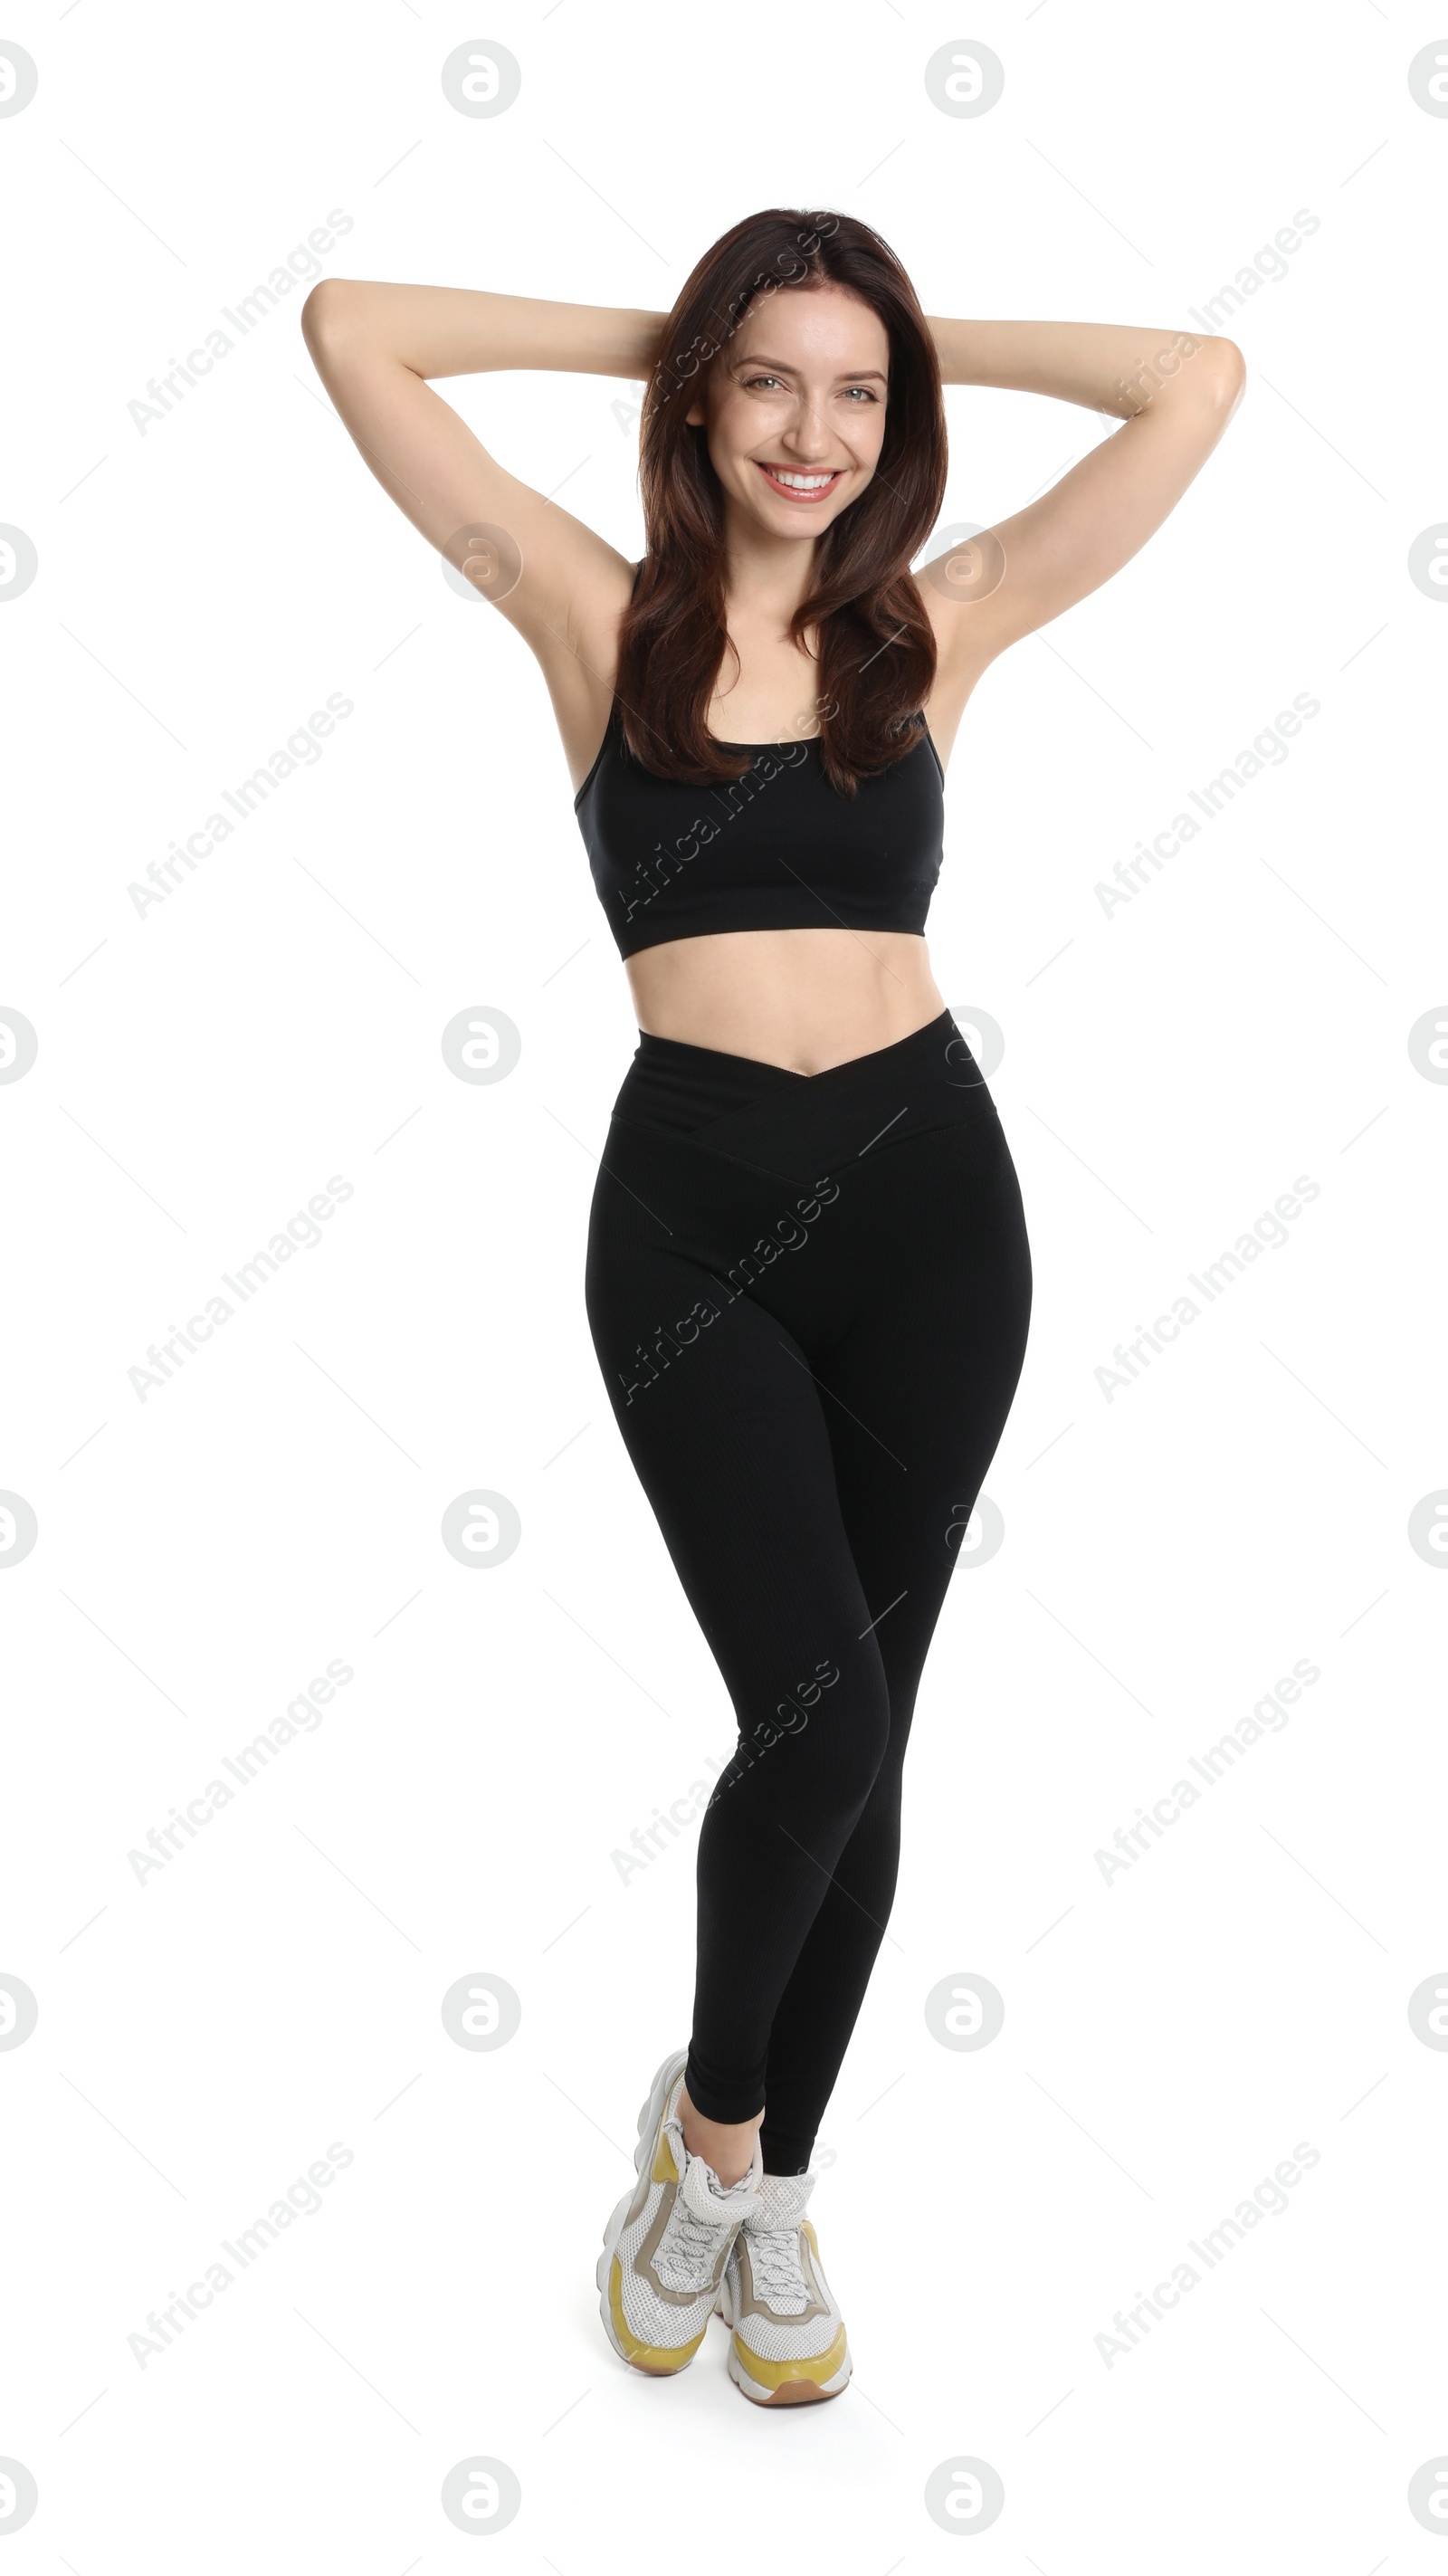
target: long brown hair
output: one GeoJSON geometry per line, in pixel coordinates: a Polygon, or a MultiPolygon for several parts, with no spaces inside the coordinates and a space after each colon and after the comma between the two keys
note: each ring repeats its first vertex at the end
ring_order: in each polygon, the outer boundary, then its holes
{"type": "Polygon", "coordinates": [[[706,429],[685,424],[713,363],[759,295],[833,282],[853,292],[879,316],[889,340],[889,377],[882,451],[872,480],[826,529],[816,549],[813,588],[793,615],[793,639],[817,627],[821,756],[830,783],[852,796],[860,776],[887,768],[913,746],[912,720],[929,693],[937,666],[933,631],[909,567],[939,516],[946,480],[946,433],[938,358],[914,289],[895,255],[877,234],[850,216],[773,209],[746,218],[721,237],[696,265],[669,318],[643,404],[640,469],[647,549],[634,595],[621,623],[617,685],[624,739],[631,754],[653,774],[703,783],[739,776],[749,762],[711,737],[705,719],[728,641],[724,597],[724,495],[709,457],[706,429]]]}

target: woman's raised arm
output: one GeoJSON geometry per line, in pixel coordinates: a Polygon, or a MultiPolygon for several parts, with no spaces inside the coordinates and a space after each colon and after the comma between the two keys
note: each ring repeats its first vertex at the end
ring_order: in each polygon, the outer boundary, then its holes
{"type": "Polygon", "coordinates": [[[1101,442],[1050,490],[977,540],[978,561],[958,567],[965,578],[952,583],[943,556],[922,575],[940,655],[940,693],[948,715],[996,653],[1077,603],[1118,571],[1165,521],[1219,440],[1241,401],[1247,375],[1242,352],[1230,339],[1141,327],[1075,322],[929,319],[945,380],[1045,394],[1124,419],[1124,428],[1101,442]]]}
{"type": "Polygon", "coordinates": [[[461,566],[529,643],[544,669],[576,784],[586,772],[606,716],[618,620],[629,594],[631,567],[603,538],[497,463],[453,408],[431,389],[428,379],[518,369],[646,378],[666,320],[663,314],[568,304],[467,289],[328,279],[314,288],[301,311],[305,342],[333,403],[374,475],[430,545],[461,566]]]}

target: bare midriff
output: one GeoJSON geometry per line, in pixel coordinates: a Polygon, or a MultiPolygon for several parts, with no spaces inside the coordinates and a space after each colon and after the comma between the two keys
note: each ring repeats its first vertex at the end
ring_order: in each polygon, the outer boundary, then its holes
{"type": "Polygon", "coordinates": [[[917,934],[862,932],[832,927],[716,933],[670,942],[638,952],[625,962],[640,1031],[812,1075],[899,1042],[939,1016],[946,1006],[933,978],[925,939],[917,934]]]}

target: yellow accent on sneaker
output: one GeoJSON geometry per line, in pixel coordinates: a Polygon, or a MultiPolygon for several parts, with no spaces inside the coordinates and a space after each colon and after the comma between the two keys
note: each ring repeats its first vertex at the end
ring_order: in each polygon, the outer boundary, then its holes
{"type": "Polygon", "coordinates": [[[611,2316],[620,2347],[631,2366],[654,2375],[668,2375],[680,2370],[692,2360],[707,2328],[707,2312],[703,2329],[688,2341],[674,2347],[655,2347],[638,2338],[627,2323],[623,2308],[620,2258],[615,2254],[610,2269],[608,2286],[611,2316]]]}
{"type": "Polygon", "coordinates": [[[787,2384],[809,2383],[822,2385],[835,2375],[843,2363],[848,2346],[844,2324],[825,2352],[805,2358],[768,2361],[750,2350],[736,2332],[733,2337],[733,2349],[739,2364],[758,2385],[777,2390],[787,2384]]]}

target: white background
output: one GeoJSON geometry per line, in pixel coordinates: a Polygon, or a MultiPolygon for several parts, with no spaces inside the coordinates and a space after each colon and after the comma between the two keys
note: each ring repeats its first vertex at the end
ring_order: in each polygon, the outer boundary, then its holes
{"type": "MultiPolygon", "coordinates": [[[[983,2570],[1437,2567],[1406,2486],[1448,2443],[1442,2207],[1446,2056],[1413,2036],[1407,1997],[1444,1968],[1440,1572],[1408,1544],[1410,1509],[1448,1483],[1440,1393],[1443,1086],[1414,1069],[1407,1033],[1446,993],[1440,822],[1428,790],[1447,623],[1406,564],[1444,503],[1440,250],[1448,124],[1413,103],[1406,69],[1439,22],[1399,5],[931,9],[841,0],[822,16],[642,6],[174,8],[12,10],[40,89],[0,130],[10,391],[1,517],[33,540],[39,574],[0,614],[10,836],[2,1004],[38,1030],[34,1070],[2,1091],[8,1328],[2,1484],[36,1512],[38,1543],[3,1575],[9,1749],[1,1968],[39,1999],[35,2034],[0,2059],[8,2165],[4,2453],[39,2483],[4,2570],[301,2569],[522,2568],[825,2566],[860,2576],[970,2561],[983,2570]],[[823,2133],[815,2213],[857,2364],[844,2402],[765,2421],[726,2381],[721,2328],[674,2383],[626,2373],[601,2333],[592,2270],[654,2065],[686,2036],[692,1980],[692,1836],[623,1882],[611,1854],[730,1750],[733,1718],[610,1417],[581,1301],[593,1163],[635,1038],[626,985],[592,891],[542,683],[512,630],[462,598],[367,474],[321,392],[297,329],[303,283],[143,435],[127,407],[336,208],[353,218],[329,270],[666,309],[702,248],[745,211],[773,203],[856,212],[885,232],[933,313],[1097,318],[1176,330],[1261,254],[1269,276],[1221,323],[1248,358],[1245,406],[1163,532],[1111,585],[989,671],[955,749],[931,956],[951,1004],[1004,1030],[993,1090],[1022,1180],[1037,1278],[1026,1372],[988,1484],[1006,1540],[951,1587],[909,1754],[902,1893],[823,2133]],[[354,1670],[321,1722],[143,1884],[127,1858],[335,1658],[354,1670]],[[127,892],[335,692],[353,703],[321,755],[144,916],[127,892]],[[354,1194],[229,1324],[142,1402],[127,1373],[337,1174],[354,1194]],[[1304,1658],[1321,1677],[1200,1804],[1108,1885],[1094,1856],[1304,1658]],[[1108,1402],[1094,1373],[1304,1174],[1321,1194],[1179,1340],[1108,1402]],[[144,2368],[127,2341],[335,2141],[353,2153],[325,2194],[144,2368]],[[1180,857],[1109,915],[1094,890],[1305,692],[1321,711],[1180,857]],[[1177,2307],[1108,2368],[1095,2339],[1304,2141],[1320,2161],[1177,2307]],[[468,1571],[440,1543],[447,1503],[480,1487],[513,1501],[523,1540],[506,1564],[468,1571]],[[443,2476],[474,2454],[506,2462],[524,2499],[507,2530],[464,2535],[440,2508],[443,2476]],[[487,1087],[451,1075],[440,1032],[470,1006],[505,1011],[523,1035],[517,1072],[487,1087]],[[989,2532],[940,2529],[923,2503],[930,2471],[965,2454],[998,2470],[1007,2505],[989,2532]],[[522,95],[494,120],[455,112],[439,67],[475,35],[514,52],[522,95]],[[962,34],[1000,55],[1004,97],[978,120],[938,111],[923,66],[962,34]],[[1001,1989],[1004,2030],[979,2054],[939,2046],[923,1998],[968,1973],[1001,1989]],[[471,1974],[507,1979],[523,2018],[496,2052],[454,2045],[440,1998],[471,1974]],[[1320,224],[1285,261],[1268,246],[1301,209],[1320,224]]],[[[643,543],[625,386],[549,376],[445,387],[502,460],[635,554],[643,543]]],[[[954,390],[948,523],[1018,509],[1113,426],[1055,401],[954,390]]]]}

